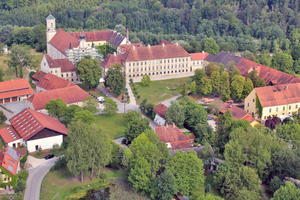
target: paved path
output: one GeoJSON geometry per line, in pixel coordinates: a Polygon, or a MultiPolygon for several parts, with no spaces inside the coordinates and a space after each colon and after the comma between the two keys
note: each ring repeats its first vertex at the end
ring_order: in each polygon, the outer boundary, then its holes
{"type": "Polygon", "coordinates": [[[181,96],[182,95],[179,95],[175,96],[171,98],[161,102],[163,104],[168,107],[171,105],[171,101],[175,101],[177,98],[181,96]]]}
{"type": "Polygon", "coordinates": [[[28,159],[27,162],[31,164],[33,168],[29,169],[28,168],[29,176],[27,180],[26,188],[24,198],[24,200],[36,200],[40,199],[40,189],[42,181],[44,177],[49,171],[51,167],[55,164],[55,161],[59,158],[57,157],[53,158],[49,160],[32,158],[34,157],[28,155],[28,159]]]}
{"type": "MultiPolygon", "coordinates": [[[[168,76],[151,77],[150,75],[151,81],[165,80],[170,79],[175,79],[189,77],[193,76],[196,74],[193,72],[185,74],[170,75],[168,76]]],[[[142,76],[139,78],[135,78],[134,77],[133,82],[141,82],[142,76]]]]}
{"type": "Polygon", "coordinates": [[[128,94],[130,98],[130,102],[129,105],[136,105],[136,100],[133,93],[128,80],[127,82],[126,80],[126,87],[128,90],[128,94]]]}

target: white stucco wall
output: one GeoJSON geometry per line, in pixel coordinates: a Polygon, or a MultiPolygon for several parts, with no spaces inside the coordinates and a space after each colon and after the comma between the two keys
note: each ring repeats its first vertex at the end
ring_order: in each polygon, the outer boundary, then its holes
{"type": "Polygon", "coordinates": [[[57,59],[66,58],[66,56],[59,51],[49,43],[48,46],[49,44],[48,48],[49,46],[49,52],[47,52],[49,56],[50,55],[53,59],[57,59]]]}
{"type": "Polygon", "coordinates": [[[20,145],[25,144],[23,138],[16,140],[7,144],[9,145],[7,146],[14,147],[13,144],[15,144],[15,147],[18,147],[18,143],[20,143],[20,145]]]}
{"type": "Polygon", "coordinates": [[[41,71],[45,72],[46,73],[50,72],[49,71],[49,67],[46,57],[45,59],[45,55],[44,55],[40,65],[41,67],[41,71]]]}
{"type": "Polygon", "coordinates": [[[58,144],[60,146],[63,141],[63,135],[59,135],[57,136],[49,137],[40,139],[27,141],[27,148],[29,152],[33,152],[36,151],[36,145],[37,145],[42,148],[42,150],[48,149],[52,149],[52,148],[54,144],[58,144]]]}
{"type": "Polygon", "coordinates": [[[156,115],[154,121],[156,123],[161,126],[165,125],[166,121],[166,120],[161,117],[157,114],[156,115]]]}

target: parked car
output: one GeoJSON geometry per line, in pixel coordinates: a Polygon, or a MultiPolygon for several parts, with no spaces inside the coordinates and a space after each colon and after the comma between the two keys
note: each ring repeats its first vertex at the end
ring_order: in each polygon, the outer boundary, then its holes
{"type": "Polygon", "coordinates": [[[101,103],[101,104],[105,102],[105,98],[101,96],[97,98],[98,102],[101,103]]]}
{"type": "Polygon", "coordinates": [[[214,120],[214,118],[210,116],[209,117],[208,115],[207,120],[214,120]]]}
{"type": "Polygon", "coordinates": [[[49,154],[46,156],[45,157],[46,161],[48,159],[50,159],[54,157],[54,154],[49,154]]]}

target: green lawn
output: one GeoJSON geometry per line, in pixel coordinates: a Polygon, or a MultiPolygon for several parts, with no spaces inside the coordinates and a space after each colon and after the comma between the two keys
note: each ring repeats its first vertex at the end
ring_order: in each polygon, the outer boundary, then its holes
{"type": "Polygon", "coordinates": [[[223,198],[222,195],[219,190],[216,189],[213,184],[213,174],[209,174],[204,177],[206,177],[205,182],[205,186],[206,188],[207,184],[210,184],[211,186],[211,194],[215,197],[223,198]]]}
{"type": "Polygon", "coordinates": [[[97,115],[96,118],[96,124],[107,134],[113,139],[119,138],[123,136],[127,124],[124,120],[124,114],[116,114],[112,116],[109,116],[105,114],[101,115],[97,115]]]}
{"type": "MultiPolygon", "coordinates": [[[[153,103],[156,105],[160,102],[180,94],[181,89],[181,85],[185,82],[189,85],[190,85],[192,81],[192,77],[189,77],[185,78],[173,79],[157,81],[152,81],[151,85],[149,86],[144,86],[140,83],[134,83],[134,86],[137,88],[138,94],[141,98],[136,101],[139,105],[143,100],[144,99],[148,99],[148,101],[153,103]],[[171,89],[176,88],[176,90],[171,91],[166,88],[168,87],[171,89]]],[[[134,87],[130,88],[133,89],[133,88],[134,87]]]]}

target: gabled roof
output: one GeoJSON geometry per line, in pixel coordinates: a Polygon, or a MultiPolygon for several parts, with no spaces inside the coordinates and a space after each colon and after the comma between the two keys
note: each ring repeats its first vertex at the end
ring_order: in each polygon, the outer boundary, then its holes
{"type": "Polygon", "coordinates": [[[73,32],[69,33],[70,35],[78,40],[80,39],[80,35],[82,34],[84,35],[87,42],[98,41],[107,41],[108,36],[110,35],[110,31],[108,30],[104,30],[106,31],[97,31],[81,32],[73,32]]]}
{"type": "Polygon", "coordinates": [[[76,67],[75,66],[68,58],[58,59],[54,59],[50,56],[47,54],[45,54],[45,57],[50,68],[61,68],[61,72],[74,72],[76,71],[76,67]]]}
{"type": "Polygon", "coordinates": [[[107,39],[108,42],[114,46],[117,47],[120,45],[125,38],[123,35],[115,31],[110,31],[110,33],[107,39]]]}
{"type": "Polygon", "coordinates": [[[39,112],[27,108],[22,111],[9,120],[12,125],[22,138],[26,141],[32,137],[45,128],[58,132],[62,134],[67,135],[68,134],[66,126],[62,124],[56,119],[55,118],[39,112]]]}
{"type": "Polygon", "coordinates": [[[168,41],[163,39],[160,43],[159,45],[166,44],[164,45],[174,44],[168,41]]]}
{"type": "Polygon", "coordinates": [[[198,60],[203,60],[210,54],[208,53],[203,51],[202,53],[196,53],[190,54],[191,58],[191,61],[198,60]]]}
{"type": "Polygon", "coordinates": [[[29,83],[29,82],[24,79],[16,79],[18,80],[14,80],[8,81],[0,82],[0,99],[12,97],[15,97],[25,95],[29,95],[34,94],[34,92],[31,87],[29,83]]]}
{"type": "Polygon", "coordinates": [[[38,81],[45,75],[48,74],[42,71],[40,71],[38,72],[31,77],[33,80],[38,81]]]}
{"type": "Polygon", "coordinates": [[[165,106],[165,105],[160,103],[160,104],[153,109],[153,113],[154,112],[160,116],[161,117],[165,119],[165,114],[167,110],[167,106],[165,106]]]}
{"type": "Polygon", "coordinates": [[[293,84],[288,84],[271,86],[255,88],[256,93],[262,106],[263,107],[267,107],[295,103],[299,103],[300,101],[300,83],[291,83],[293,84]]]}
{"type": "Polygon", "coordinates": [[[89,96],[89,94],[76,85],[75,86],[45,91],[36,93],[27,99],[27,101],[31,102],[35,110],[38,110],[45,109],[45,103],[47,103],[51,100],[56,100],[57,98],[61,98],[65,103],[70,104],[80,102],[84,100],[85,98],[89,96]]]}
{"type": "Polygon", "coordinates": [[[13,126],[10,126],[0,129],[0,135],[3,141],[7,144],[14,141],[21,139],[21,137],[17,131],[15,130],[13,126]]]}
{"type": "Polygon", "coordinates": [[[155,127],[156,134],[159,138],[159,141],[162,142],[166,143],[170,143],[172,147],[172,149],[176,149],[189,148],[191,147],[190,139],[182,133],[174,123],[171,125],[161,126],[155,127]]]}
{"type": "Polygon", "coordinates": [[[207,56],[205,60],[209,62],[211,62],[222,63],[226,68],[226,64],[231,61],[234,61],[236,66],[240,61],[241,61],[242,57],[240,57],[230,53],[231,52],[225,52],[223,51],[218,54],[216,55],[211,55],[207,56]]]}
{"type": "Polygon", "coordinates": [[[13,149],[11,147],[7,146],[4,150],[0,151],[0,166],[7,170],[7,171],[13,175],[16,175],[19,163],[20,156],[18,152],[17,152],[13,149]]]}
{"type": "Polygon", "coordinates": [[[101,62],[101,66],[104,68],[109,68],[113,65],[117,63],[121,64],[122,66],[122,62],[121,59],[123,55],[124,54],[109,54],[111,53],[107,54],[107,58],[106,58],[101,62]]]}
{"type": "Polygon", "coordinates": [[[260,64],[244,58],[237,64],[237,69],[240,71],[243,76],[247,75],[249,71],[256,70],[258,71],[258,75],[259,77],[264,79],[266,85],[277,85],[291,83],[300,83],[300,78],[280,71],[266,66],[260,64]]]}
{"type": "Polygon", "coordinates": [[[26,148],[18,148],[14,149],[14,150],[19,153],[20,156],[25,156],[26,154],[26,148]]]}
{"type": "Polygon", "coordinates": [[[232,115],[235,120],[243,119],[249,121],[251,123],[256,120],[251,116],[251,115],[244,110],[230,103],[225,103],[221,106],[220,111],[220,112],[224,114],[228,109],[230,111],[232,115]]]}
{"type": "Polygon", "coordinates": [[[60,28],[50,41],[49,43],[59,51],[63,54],[65,55],[66,54],[66,50],[69,49],[70,43],[72,48],[77,48],[79,45],[79,40],[74,37],[73,37],[68,33],[64,31],[61,29],[60,28]]]}
{"type": "Polygon", "coordinates": [[[131,61],[150,60],[159,59],[163,59],[179,57],[189,57],[189,54],[178,44],[171,44],[169,45],[164,45],[166,46],[161,45],[151,46],[150,45],[145,47],[133,48],[133,47],[124,54],[122,60],[127,61],[125,62],[131,61]]]}
{"type": "Polygon", "coordinates": [[[53,15],[51,14],[49,14],[46,19],[55,19],[53,15]]]}
{"type": "Polygon", "coordinates": [[[72,83],[50,73],[48,73],[43,77],[41,78],[37,84],[37,86],[38,86],[46,90],[51,90],[61,88],[68,87],[76,85],[72,83]]]}
{"type": "Polygon", "coordinates": [[[124,53],[129,50],[132,46],[139,47],[144,46],[140,43],[132,43],[128,45],[127,44],[119,45],[119,47],[122,53],[124,53]]]}

